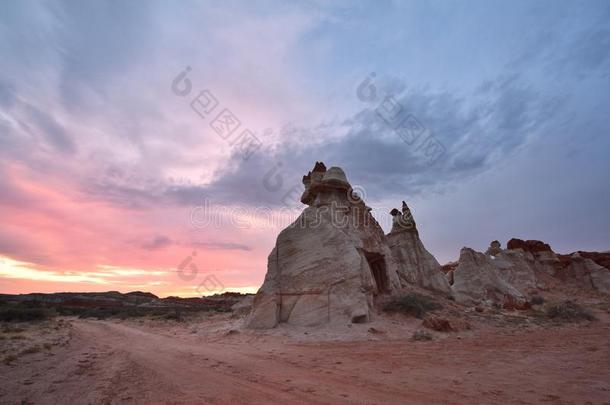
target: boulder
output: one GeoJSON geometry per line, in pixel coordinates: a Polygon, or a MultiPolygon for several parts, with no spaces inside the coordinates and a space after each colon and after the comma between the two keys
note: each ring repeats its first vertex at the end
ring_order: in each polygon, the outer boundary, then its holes
{"type": "Polygon", "coordinates": [[[425,248],[419,236],[415,221],[407,205],[403,200],[402,205],[402,212],[394,208],[390,213],[393,217],[393,224],[391,232],[387,236],[387,242],[396,262],[398,272],[402,285],[414,284],[432,290],[444,293],[450,293],[450,287],[448,278],[442,270],[441,266],[434,256],[425,248]]]}
{"type": "Polygon", "coordinates": [[[529,240],[525,241],[517,238],[513,238],[507,242],[507,249],[513,250],[514,249],[520,249],[524,251],[533,253],[538,252],[552,251],[550,245],[538,240],[529,240]]]}
{"type": "Polygon", "coordinates": [[[487,249],[486,254],[488,255],[495,256],[502,251],[500,242],[496,240],[495,240],[490,243],[490,247],[487,249]]]}
{"type": "Polygon", "coordinates": [[[266,277],[254,300],[252,310],[247,320],[247,325],[252,328],[271,328],[283,323],[305,326],[313,326],[331,322],[356,323],[367,322],[371,316],[373,300],[377,295],[392,293],[400,287],[396,264],[388,245],[383,231],[359,196],[354,193],[342,169],[334,166],[327,170],[323,163],[317,162],[313,170],[303,177],[304,190],[301,201],[308,206],[296,221],[281,232],[269,257],[266,277]]]}

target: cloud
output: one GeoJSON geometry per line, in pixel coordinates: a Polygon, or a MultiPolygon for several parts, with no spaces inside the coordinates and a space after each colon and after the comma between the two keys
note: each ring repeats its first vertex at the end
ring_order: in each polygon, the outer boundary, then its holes
{"type": "Polygon", "coordinates": [[[377,104],[362,110],[340,123],[324,127],[325,135],[320,142],[314,128],[285,128],[284,132],[291,132],[290,136],[280,136],[287,140],[262,150],[246,161],[236,152],[222,169],[218,169],[211,184],[167,188],[165,194],[179,204],[199,204],[205,197],[218,203],[281,206],[285,196],[292,188],[297,197],[302,175],[312,168],[314,161],[321,160],[328,165],[336,165],[345,168],[351,182],[365,188],[369,193],[368,198],[409,197],[477,175],[500,163],[540,134],[540,130],[551,121],[562,107],[560,99],[541,95],[517,76],[511,76],[484,83],[475,94],[467,98],[446,91],[436,92],[423,88],[405,88],[404,83],[396,83],[396,100],[407,114],[412,114],[447,150],[436,162],[430,162],[416,144],[410,145],[376,113],[377,104]]]}
{"type": "Polygon", "coordinates": [[[172,240],[168,237],[164,235],[158,235],[153,238],[153,239],[142,244],[142,248],[146,250],[157,250],[162,249],[172,244],[172,240]]]}
{"type": "Polygon", "coordinates": [[[27,127],[30,124],[34,124],[37,128],[37,132],[44,138],[58,151],[65,154],[74,154],[76,151],[76,147],[75,143],[62,126],[53,116],[31,105],[25,105],[25,113],[27,117],[27,124],[23,124],[27,127]]]}
{"type": "MultiPolygon", "coordinates": [[[[0,235],[0,251],[35,263],[55,262],[62,269],[89,271],[100,264],[148,268],[174,268],[193,248],[208,251],[199,257],[207,267],[245,269],[233,281],[249,277],[247,286],[262,280],[267,253],[274,240],[274,232],[254,226],[248,230],[231,227],[208,228],[199,240],[187,225],[190,209],[203,204],[275,208],[299,204],[303,176],[317,160],[344,168],[352,184],[364,187],[364,198],[375,208],[408,199],[437,208],[416,217],[424,230],[451,206],[454,190],[469,187],[451,243],[462,244],[465,222],[477,237],[486,238],[480,221],[502,214],[510,228],[534,229],[574,218],[566,207],[585,207],[576,197],[592,201],[585,211],[608,200],[598,184],[607,184],[607,159],[598,155],[608,149],[608,16],[608,3],[591,1],[579,8],[547,2],[503,5],[473,4],[465,14],[459,4],[392,4],[353,7],[324,4],[234,3],[213,4],[156,2],[121,4],[111,1],[80,3],[56,0],[42,3],[11,1],[0,3],[0,172],[0,217],[6,220],[0,235]],[[170,82],[187,65],[192,67],[193,92],[208,88],[252,130],[262,135],[263,147],[248,160],[208,128],[210,122],[193,113],[188,99],[171,94],[170,82]],[[443,145],[444,152],[435,162],[428,159],[420,142],[408,143],[377,114],[376,109],[388,94],[425,128],[422,138],[431,135],[443,145]],[[356,97],[355,90],[362,77],[376,71],[377,99],[367,103],[356,97]],[[523,193],[521,207],[544,207],[527,215],[505,215],[513,188],[523,193]],[[567,176],[583,184],[576,194],[564,185],[567,176]],[[500,172],[516,165],[523,167],[509,176],[500,172]],[[263,128],[273,128],[273,134],[263,138],[263,128]],[[541,224],[539,211],[552,220],[541,224]],[[544,179],[530,175],[546,172],[544,179]]],[[[591,232],[582,225],[579,239],[606,243],[602,231],[591,232]]],[[[566,234],[583,222],[583,215],[566,225],[566,234]]],[[[447,234],[447,220],[430,235],[447,234]]]]}
{"type": "Polygon", "coordinates": [[[0,81],[0,107],[6,108],[12,106],[15,102],[16,98],[15,89],[12,84],[6,82],[0,81]]]}
{"type": "Polygon", "coordinates": [[[246,245],[238,243],[229,242],[211,241],[205,242],[194,242],[190,243],[190,246],[207,250],[235,250],[250,251],[253,249],[246,245]]]}
{"type": "Polygon", "coordinates": [[[299,196],[303,189],[301,178],[317,160],[344,168],[353,184],[366,189],[368,199],[411,198],[422,193],[436,191],[484,172],[506,160],[540,134],[543,129],[561,111],[563,99],[541,94],[518,75],[502,75],[494,80],[481,83],[471,95],[460,95],[447,91],[436,91],[420,87],[410,88],[403,82],[393,79],[391,88],[384,82],[384,94],[394,94],[393,99],[403,110],[402,117],[415,116],[425,131],[416,142],[408,143],[393,123],[384,120],[379,113],[384,98],[381,94],[375,102],[343,120],[306,127],[286,125],[279,133],[280,142],[266,144],[246,161],[237,150],[215,171],[209,183],[178,183],[158,178],[134,177],[125,182],[122,176],[104,175],[99,182],[86,182],[88,191],[115,203],[132,208],[143,209],[160,204],[199,206],[206,200],[218,205],[237,205],[275,207],[299,205],[299,196]],[[430,136],[441,144],[444,151],[436,161],[430,161],[423,151],[421,141],[430,136]]]}
{"type": "Polygon", "coordinates": [[[0,231],[0,255],[6,255],[15,258],[44,265],[51,265],[57,263],[57,259],[47,252],[46,246],[33,238],[28,232],[24,232],[13,226],[9,226],[5,225],[0,231]]]}
{"type": "Polygon", "coordinates": [[[554,29],[547,27],[533,34],[525,44],[526,46],[521,54],[516,57],[509,63],[509,67],[515,71],[538,70],[554,79],[569,83],[575,80],[584,80],[589,78],[600,79],[610,77],[610,54],[607,50],[610,46],[610,30],[607,22],[610,17],[610,6],[606,1],[590,2],[588,7],[572,10],[571,18],[559,18],[551,23],[562,29],[554,29]]]}

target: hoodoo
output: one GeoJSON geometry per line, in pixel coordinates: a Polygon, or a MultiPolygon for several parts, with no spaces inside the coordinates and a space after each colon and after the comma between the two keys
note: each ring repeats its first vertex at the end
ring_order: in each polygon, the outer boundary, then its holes
{"type": "Polygon", "coordinates": [[[419,236],[415,221],[407,204],[403,200],[402,205],[402,212],[394,208],[390,213],[393,218],[393,224],[391,232],[387,236],[387,241],[390,248],[397,263],[399,275],[403,284],[415,284],[425,288],[449,294],[450,290],[448,279],[441,269],[441,266],[434,256],[426,250],[419,236]]]}
{"type": "Polygon", "coordinates": [[[396,263],[388,246],[382,229],[370,213],[370,209],[359,196],[355,194],[343,170],[337,166],[327,169],[323,163],[317,162],[313,170],[303,177],[304,191],[300,200],[307,206],[295,222],[281,232],[268,258],[268,267],[265,279],[255,298],[247,323],[250,328],[271,328],[282,322],[297,325],[317,325],[330,322],[366,322],[370,319],[375,295],[395,292],[400,286],[396,263]]]}

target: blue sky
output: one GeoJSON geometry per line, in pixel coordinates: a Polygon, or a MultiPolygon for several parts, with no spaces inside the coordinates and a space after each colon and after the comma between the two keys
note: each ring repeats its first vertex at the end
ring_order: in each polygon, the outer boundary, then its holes
{"type": "MultiPolygon", "coordinates": [[[[426,246],[443,262],[456,259],[462,245],[484,250],[493,238],[505,242],[512,237],[543,239],[560,252],[610,249],[610,162],[607,156],[610,149],[610,4],[605,1],[485,1],[271,2],[210,2],[4,1],[0,6],[0,210],[5,226],[0,231],[0,254],[7,263],[23,263],[39,278],[36,289],[59,289],[55,275],[68,270],[84,275],[104,268],[170,269],[195,248],[200,261],[218,269],[229,288],[254,288],[264,277],[266,257],[281,226],[239,228],[227,223],[214,229],[193,227],[189,219],[194,208],[206,201],[217,207],[265,208],[279,213],[284,193],[300,186],[300,178],[319,160],[343,167],[387,231],[389,210],[404,199],[410,203],[426,246]],[[202,118],[189,106],[193,98],[206,89],[261,141],[262,146],[249,159],[210,128],[211,117],[202,118]],[[443,154],[433,162],[376,113],[387,96],[442,146],[443,154]],[[185,98],[171,92],[172,81],[188,66],[192,90],[185,98]],[[358,98],[357,88],[374,71],[375,100],[358,98]],[[263,181],[278,166],[282,185],[271,189],[263,181]]],[[[155,289],[161,293],[182,292],[188,287],[173,279],[135,278],[124,286],[155,289]]],[[[5,269],[2,274],[11,292],[31,289],[32,283],[5,269]]],[[[100,275],[104,289],[110,280],[100,275]]]]}

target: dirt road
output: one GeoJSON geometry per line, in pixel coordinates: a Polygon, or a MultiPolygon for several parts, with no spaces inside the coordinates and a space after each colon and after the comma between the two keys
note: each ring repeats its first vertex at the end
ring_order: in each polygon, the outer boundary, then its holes
{"type": "Polygon", "coordinates": [[[549,404],[610,404],[610,327],[602,322],[587,326],[570,326],[528,331],[495,330],[460,339],[455,337],[429,342],[412,342],[407,340],[301,343],[269,336],[252,339],[240,333],[216,339],[205,338],[188,332],[159,331],[132,323],[74,320],[72,342],[51,356],[40,355],[20,366],[1,366],[0,403],[70,403],[74,404],[99,403],[279,403],[302,404],[332,403],[385,404],[391,403],[512,404],[540,403],[549,404]]]}

